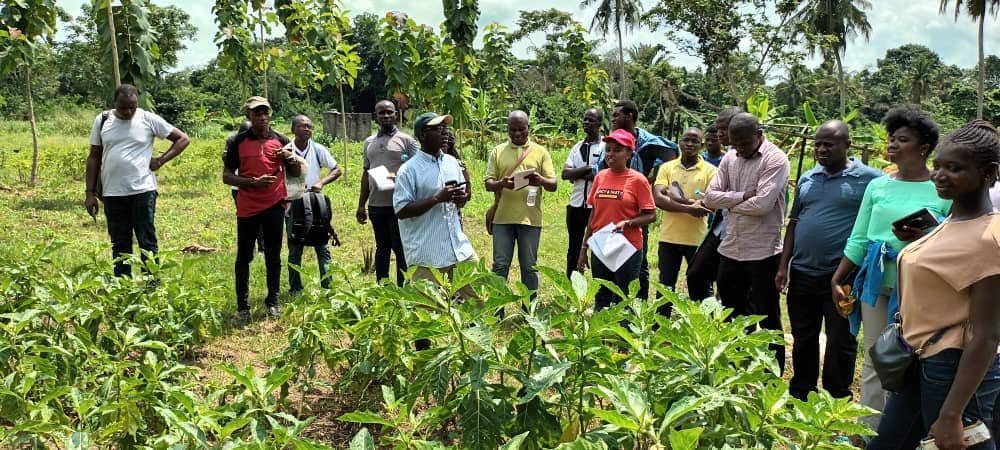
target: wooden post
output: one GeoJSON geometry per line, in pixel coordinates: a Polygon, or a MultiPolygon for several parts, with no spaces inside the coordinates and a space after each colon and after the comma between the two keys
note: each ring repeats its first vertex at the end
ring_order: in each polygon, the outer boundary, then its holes
{"type": "MultiPolygon", "coordinates": [[[[808,139],[802,139],[802,143],[800,147],[800,153],[799,157],[797,170],[796,175],[796,182],[798,181],[801,175],[803,167],[804,158],[804,154],[806,150],[807,146],[808,139]]],[[[803,135],[809,128],[805,128],[802,133],[803,135]]]]}
{"type": "Polygon", "coordinates": [[[866,165],[868,165],[870,150],[869,146],[867,143],[862,150],[862,162],[866,165]]]}
{"type": "Polygon", "coordinates": [[[115,86],[117,89],[121,84],[121,78],[119,64],[119,57],[117,45],[117,37],[113,14],[113,0],[108,0],[107,18],[109,31],[110,45],[112,56],[112,62],[115,86]]]}

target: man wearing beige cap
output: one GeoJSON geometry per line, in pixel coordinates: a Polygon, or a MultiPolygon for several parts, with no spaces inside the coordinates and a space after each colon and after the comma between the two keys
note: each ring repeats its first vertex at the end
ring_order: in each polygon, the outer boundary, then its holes
{"type": "Polygon", "coordinates": [[[271,107],[267,99],[255,95],[246,101],[244,108],[245,113],[251,124],[250,130],[237,134],[227,147],[224,162],[223,182],[240,188],[237,200],[237,243],[238,249],[235,267],[237,309],[239,320],[244,323],[250,319],[249,294],[249,267],[254,255],[254,245],[259,231],[263,235],[266,273],[268,293],[265,299],[268,314],[273,318],[280,314],[277,302],[280,285],[280,260],[286,199],[285,170],[292,176],[299,176],[302,168],[298,160],[292,158],[292,152],[283,148],[290,140],[273,131],[270,126],[271,107]]]}

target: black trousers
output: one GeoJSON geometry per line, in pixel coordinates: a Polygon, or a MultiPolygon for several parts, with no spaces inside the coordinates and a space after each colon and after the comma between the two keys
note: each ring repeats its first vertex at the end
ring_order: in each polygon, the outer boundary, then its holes
{"type": "Polygon", "coordinates": [[[822,386],[835,397],[850,397],[857,356],[857,339],[850,331],[849,321],[839,315],[833,302],[830,284],[832,274],[824,276],[811,276],[794,269],[790,271],[787,297],[788,311],[793,339],[792,359],[793,373],[790,384],[790,393],[797,398],[804,400],[810,391],[816,391],[819,372],[819,334],[825,320],[826,348],[822,373],[822,386]]]}
{"type": "Polygon", "coordinates": [[[649,265],[647,255],[649,239],[648,225],[642,227],[643,239],[643,246],[641,250],[641,257],[639,271],[639,285],[638,298],[645,299],[649,299],[649,265]]]}
{"type": "Polygon", "coordinates": [[[127,196],[111,196],[103,198],[104,207],[108,231],[112,246],[112,252],[115,259],[114,268],[115,276],[128,276],[132,274],[131,266],[125,261],[118,260],[122,255],[131,254],[133,250],[133,233],[140,249],[156,254],[158,250],[158,243],[154,225],[157,191],[151,191],[127,196]]]}
{"type": "MultiPolygon", "coordinates": [[[[262,234],[258,234],[257,241],[257,246],[260,253],[264,253],[264,243],[262,234]]],[[[231,189],[231,194],[234,201],[234,207],[238,201],[237,199],[239,191],[238,189],[231,189]]]]}
{"type": "MultiPolygon", "coordinates": [[[[780,316],[779,293],[774,282],[780,261],[780,254],[760,260],[752,261],[737,261],[720,254],[720,265],[717,281],[719,298],[723,306],[734,309],[734,315],[761,315],[766,316],[758,325],[764,329],[782,331],[780,316]]],[[[770,345],[775,354],[780,368],[783,373],[785,360],[785,347],[783,343],[770,345]]]]}
{"type": "Polygon", "coordinates": [[[403,247],[399,231],[397,218],[392,206],[380,207],[368,206],[368,213],[373,229],[375,240],[374,260],[376,275],[378,281],[389,277],[390,258],[393,253],[396,257],[396,271],[397,285],[402,286],[405,273],[407,269],[403,247]]]}
{"type": "Polygon", "coordinates": [[[284,219],[285,211],[283,205],[279,203],[260,213],[251,217],[237,219],[237,256],[235,267],[237,310],[249,310],[248,298],[249,292],[249,267],[254,257],[255,244],[260,233],[263,237],[267,289],[266,306],[276,306],[280,287],[281,261],[281,255],[284,219]]]}
{"type": "MultiPolygon", "coordinates": [[[[697,247],[663,242],[659,242],[658,252],[659,266],[659,282],[669,288],[675,289],[679,275],[682,259],[690,265],[694,257],[697,247]]],[[[694,300],[702,300],[711,296],[711,281],[686,276],[686,282],[688,293],[688,297],[694,300]]],[[[660,307],[660,314],[669,315],[671,310],[669,303],[660,307]]]]}
{"type": "Polygon", "coordinates": [[[576,207],[567,205],[566,212],[566,225],[569,239],[566,257],[566,273],[568,279],[572,272],[576,270],[581,247],[590,215],[592,209],[585,207],[576,207]]]}

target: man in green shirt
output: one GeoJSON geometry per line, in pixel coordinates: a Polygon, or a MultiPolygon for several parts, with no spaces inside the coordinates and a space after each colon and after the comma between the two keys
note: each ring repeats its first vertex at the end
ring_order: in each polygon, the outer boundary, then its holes
{"type": "Polygon", "coordinates": [[[516,244],[522,282],[534,292],[538,287],[538,277],[535,268],[542,223],[542,189],[552,192],[558,187],[550,155],[544,147],[529,140],[529,125],[527,113],[517,110],[510,113],[508,119],[508,131],[509,141],[494,148],[488,158],[485,186],[487,191],[495,193],[495,214],[493,218],[493,272],[507,279],[516,244]],[[515,178],[527,178],[528,186],[515,186],[515,178]]]}

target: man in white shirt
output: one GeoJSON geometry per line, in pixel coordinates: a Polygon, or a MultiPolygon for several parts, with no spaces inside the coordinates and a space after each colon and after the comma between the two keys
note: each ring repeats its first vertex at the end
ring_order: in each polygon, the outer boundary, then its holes
{"type": "Polygon", "coordinates": [[[566,274],[568,278],[576,268],[580,250],[590,215],[591,210],[586,201],[593,179],[596,174],[596,169],[606,145],[603,141],[600,131],[602,124],[603,113],[600,109],[592,108],[585,112],[582,121],[586,137],[575,145],[570,151],[561,174],[562,179],[567,180],[573,183],[573,188],[566,211],[566,223],[569,239],[567,254],[566,274]]]}
{"type": "MultiPolygon", "coordinates": [[[[321,192],[324,186],[336,180],[342,175],[342,171],[335,159],[326,147],[312,140],[313,123],[309,117],[304,115],[297,115],[292,120],[292,132],[296,138],[285,147],[306,162],[306,169],[303,175],[305,186],[299,192],[306,190],[321,192]],[[323,167],[329,169],[326,176],[320,179],[323,167]]],[[[291,296],[296,296],[300,294],[303,288],[300,274],[297,268],[301,263],[304,245],[294,243],[289,240],[288,245],[289,287],[291,296]]],[[[317,257],[322,287],[326,289],[330,287],[328,272],[331,259],[330,251],[327,244],[314,246],[317,257]]],[[[291,230],[291,223],[287,228],[291,230]]],[[[289,192],[293,191],[289,186],[289,192]]]]}
{"type": "Polygon", "coordinates": [[[103,201],[115,264],[114,272],[117,277],[131,275],[131,266],[117,259],[123,255],[132,253],[132,238],[134,234],[140,248],[154,254],[158,251],[154,222],[158,183],[154,172],[181,153],[190,143],[189,137],[157,115],[137,107],[139,94],[134,86],[124,83],[116,89],[114,95],[115,108],[98,115],[95,119],[89,140],[90,150],[86,165],[86,197],[85,206],[89,214],[95,217],[99,209],[98,200],[103,201]],[[153,142],[156,137],[168,139],[173,143],[164,154],[153,158],[153,142]]]}

